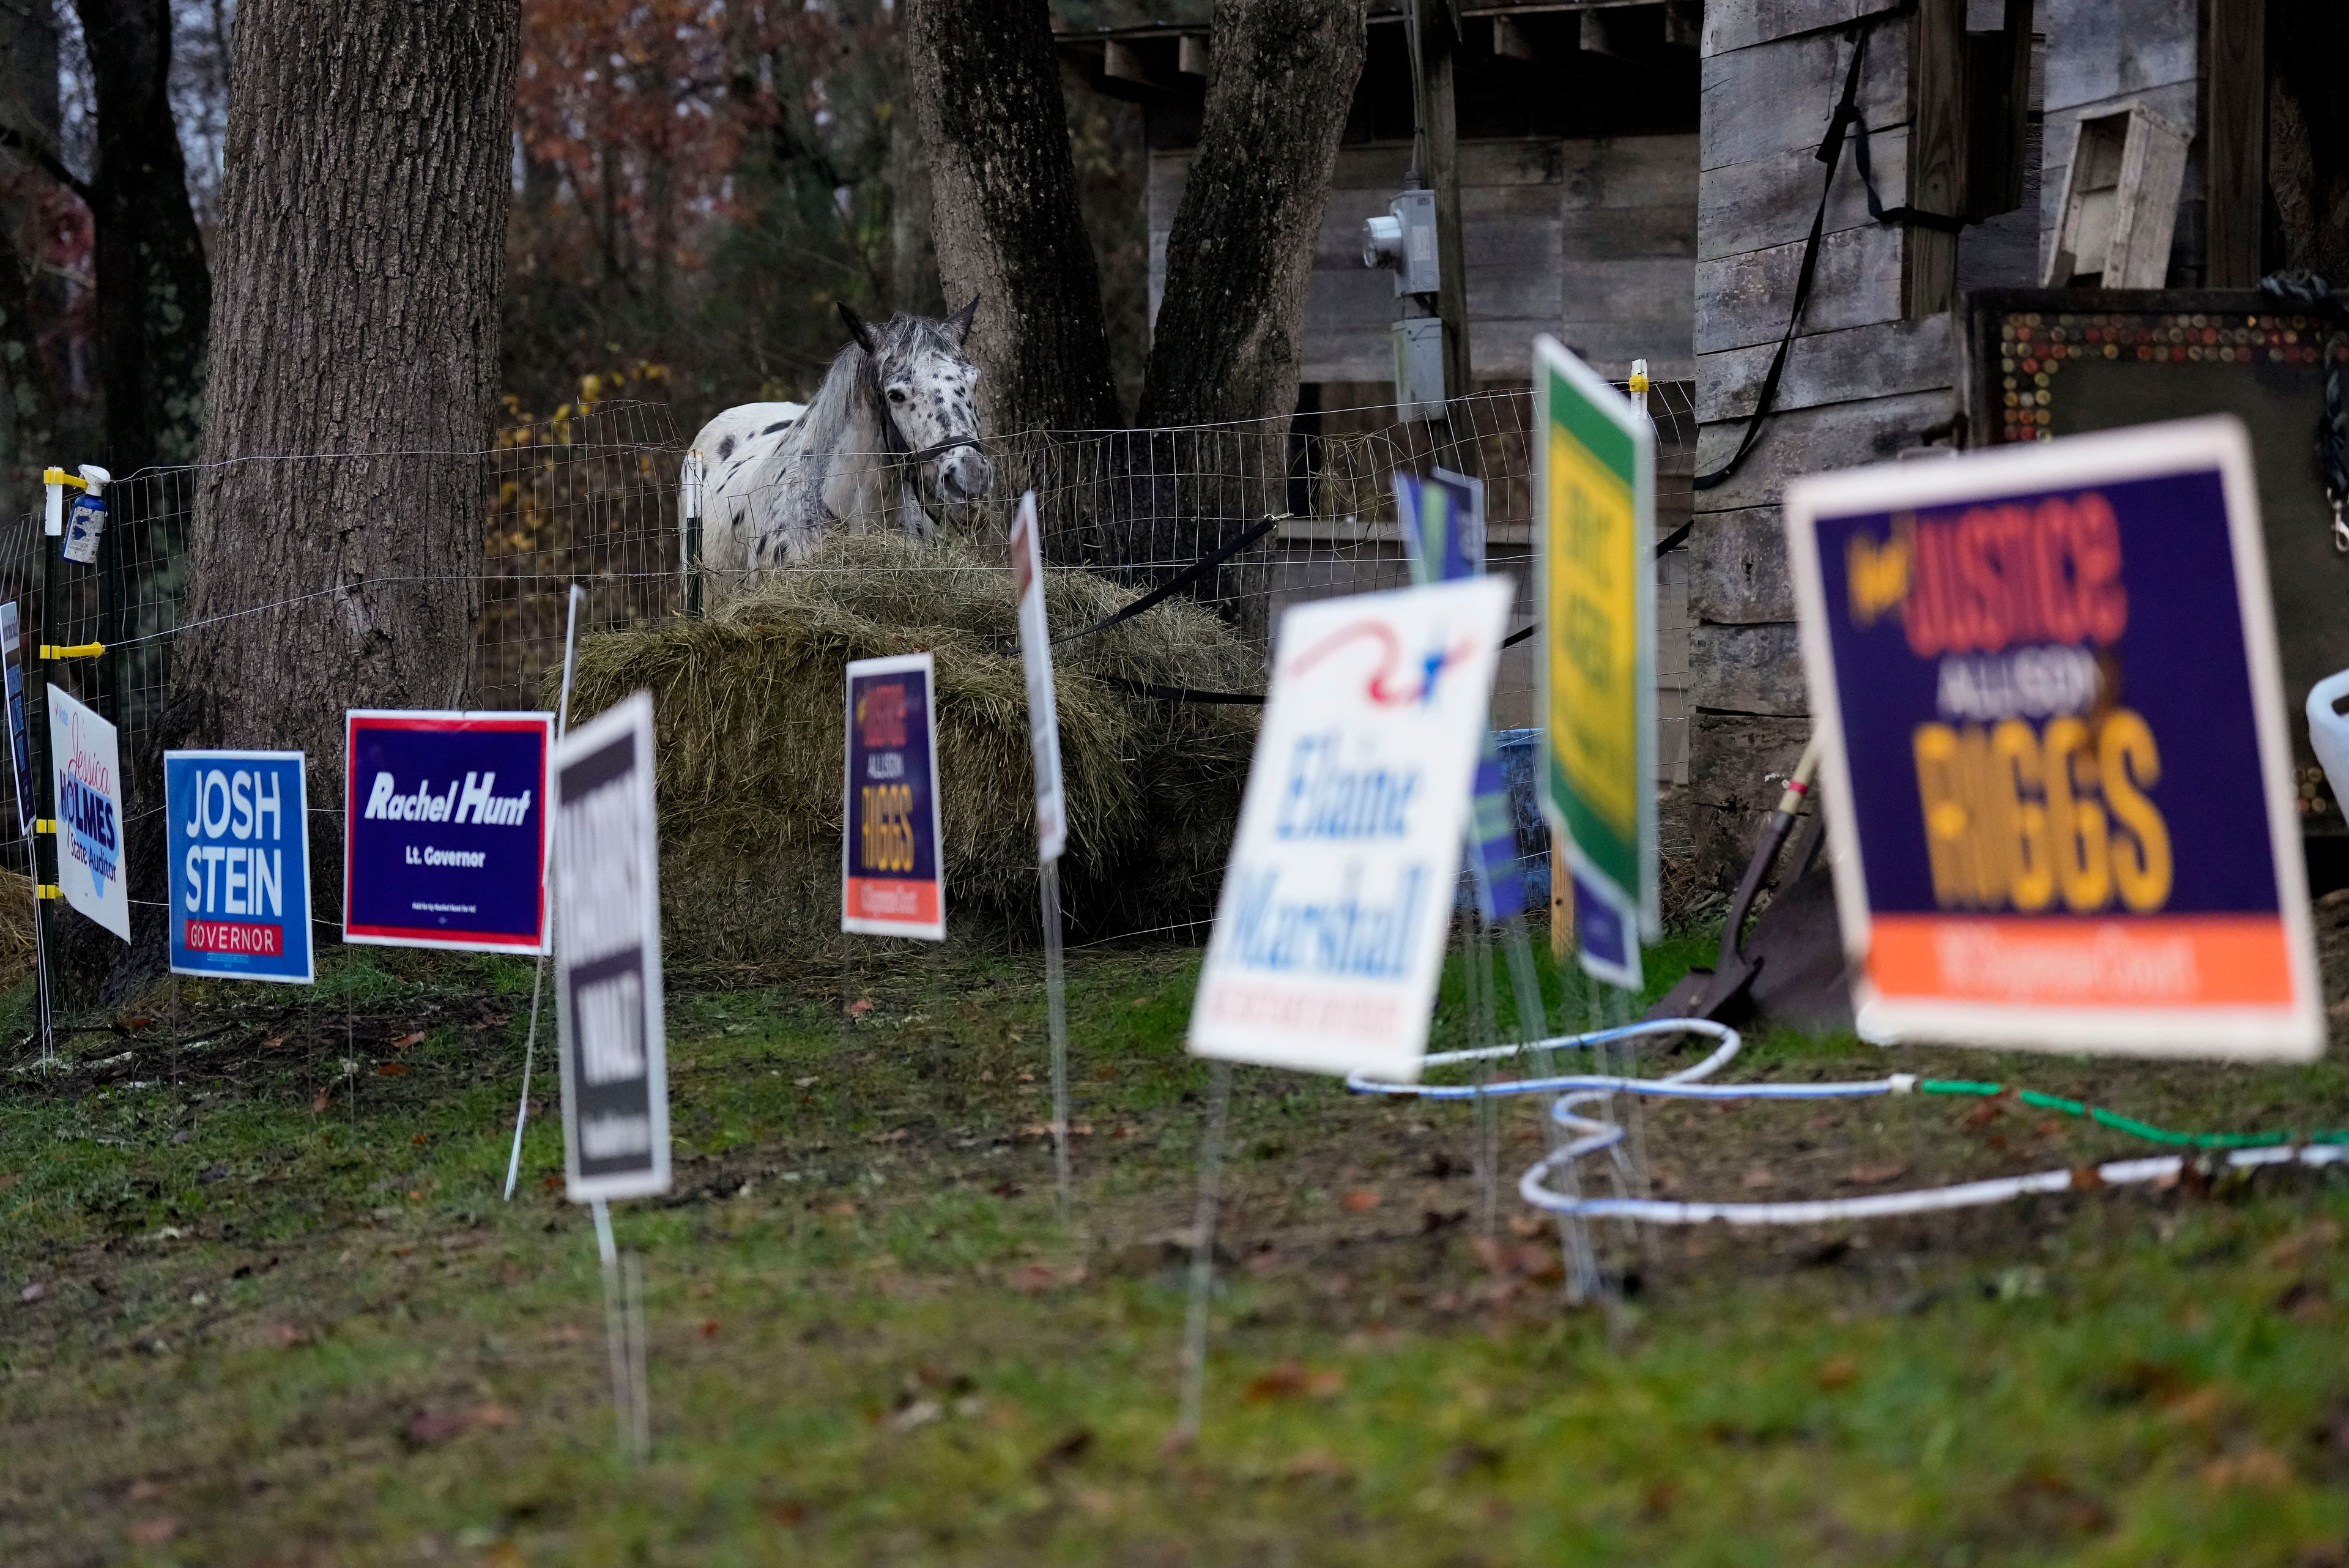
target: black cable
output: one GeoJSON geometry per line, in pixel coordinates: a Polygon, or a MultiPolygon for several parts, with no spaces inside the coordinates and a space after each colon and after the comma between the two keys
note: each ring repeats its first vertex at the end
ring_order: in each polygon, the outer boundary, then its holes
{"type": "Polygon", "coordinates": [[[1856,102],[1870,25],[1863,22],[1853,29],[1854,45],[1841,97],[1816,157],[1827,167],[1818,202],[1806,242],[1787,323],[1760,389],[1756,405],[1737,448],[1722,466],[1693,477],[1692,489],[1701,492],[1719,487],[1736,472],[1759,441],[1774,405],[1792,343],[1798,330],[1813,288],[1829,198],[1848,130],[1860,119],[1856,102]]]}
{"type": "Polygon", "coordinates": [[[1106,630],[1150,609],[1186,586],[1216,569],[1277,527],[1279,517],[1268,516],[1208,556],[1192,564],[1154,588],[1089,627],[1052,639],[1054,647],[1106,630]]]}
{"type": "Polygon", "coordinates": [[[2344,400],[2342,347],[2349,338],[2349,309],[2321,276],[2310,272],[2277,273],[2261,279],[2262,291],[2330,317],[2322,352],[2324,359],[2323,410],[2315,439],[2315,452],[2325,493],[2339,530],[2349,504],[2349,400],[2344,400]]]}

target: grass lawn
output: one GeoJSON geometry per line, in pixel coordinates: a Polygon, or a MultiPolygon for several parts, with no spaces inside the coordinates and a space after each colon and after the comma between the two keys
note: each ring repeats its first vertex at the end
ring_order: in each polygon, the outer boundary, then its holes
{"type": "MultiPolygon", "coordinates": [[[[1561,1306],[1554,1236],[1513,1195],[1542,1140],[1532,1104],[1506,1110],[1500,1230],[1479,1234],[1464,1109],[1353,1098],[1331,1081],[1240,1071],[1204,1439],[1169,1455],[1204,1071],[1180,1047],[1196,952],[1136,948],[1071,955],[1078,1199],[1071,1227],[1055,1217],[1039,962],[926,951],[788,987],[671,993],[676,1192],[616,1212],[646,1277],[654,1456],[632,1469],[614,1443],[599,1279],[588,1216],[564,1201],[549,1053],[516,1200],[500,1201],[531,983],[526,966],[429,955],[337,952],[315,993],[188,985],[68,1041],[58,1072],[18,1052],[0,1106],[0,1563],[11,1564],[1519,1563],[2349,1563],[2349,1186],[2303,1171],[2153,1190],[2078,1192],[1951,1217],[1759,1234],[1666,1231],[1634,1251],[1640,1287],[1618,1314],[1561,1306]]],[[[2147,1152],[2118,1134],[1999,1101],[1907,1097],[1816,1106],[1651,1108],[1645,1137],[1665,1193],[1736,1197],[1851,1193],[2147,1152]]],[[[1758,1041],[1728,1077],[1926,1074],[2017,1081],[2172,1126],[2349,1127],[2343,1057],[2304,1069],[2222,1068],[1875,1049],[1840,1039],[1758,1041]]],[[[1464,1044],[1454,966],[1437,1041],[1464,1044]]],[[[1665,951],[1662,979],[1702,944],[1665,951]]]]}

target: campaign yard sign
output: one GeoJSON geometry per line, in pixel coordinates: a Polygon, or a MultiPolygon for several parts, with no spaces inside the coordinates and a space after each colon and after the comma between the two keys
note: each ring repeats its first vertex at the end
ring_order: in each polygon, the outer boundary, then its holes
{"type": "Polygon", "coordinates": [[[37,814],[35,780],[32,771],[19,618],[15,600],[0,601],[0,669],[5,669],[5,692],[8,733],[10,770],[19,836],[30,834],[37,814]]]}
{"type": "Polygon", "coordinates": [[[554,716],[543,713],[353,710],[347,716],[345,941],[356,943],[530,953],[546,951],[544,872],[549,818],[545,804],[554,716]]]}
{"type": "Polygon", "coordinates": [[[2166,1054],[2309,1059],[2325,1041],[2261,528],[2247,432],[2229,417],[2015,446],[1932,463],[1883,465],[1790,483],[1785,507],[1812,704],[1823,746],[1838,909],[1864,1036],[2166,1054]]]}
{"type": "Polygon", "coordinates": [[[295,752],[198,751],[164,753],[167,861],[171,881],[171,968],[175,973],[307,984],[315,979],[304,753],[295,752]]]}
{"type": "Polygon", "coordinates": [[[556,982],[568,1195],[576,1203],[665,1193],[670,1182],[653,759],[653,712],[650,694],[641,691],[566,735],[554,753],[556,982]]]}
{"type": "Polygon", "coordinates": [[[1547,648],[1537,665],[1544,761],[1539,776],[1544,809],[1575,885],[1578,947],[1585,971],[1622,987],[1640,983],[1640,941],[1661,933],[1655,788],[1657,729],[1653,571],[1654,431],[1645,413],[1551,337],[1535,340],[1537,459],[1533,482],[1539,566],[1537,598],[1547,648]]]}
{"type": "Polygon", "coordinates": [[[843,929],[846,932],[943,940],[945,935],[933,657],[925,652],[849,662],[847,666],[843,929]]]}
{"type": "MultiPolygon", "coordinates": [[[[1393,474],[1398,520],[1415,584],[1451,581],[1484,575],[1486,565],[1483,482],[1438,469],[1426,479],[1399,469],[1393,474]]],[[[1489,927],[1522,914],[1527,898],[1517,855],[1515,817],[1496,741],[1488,726],[1480,743],[1473,787],[1469,847],[1480,917],[1489,927]]]]}
{"type": "Polygon", "coordinates": [[[124,816],[116,727],[52,683],[47,688],[50,755],[57,807],[57,858],[60,893],[68,905],[127,942],[130,940],[129,905],[124,873],[124,816]]]}
{"type": "Polygon", "coordinates": [[[1485,577],[1298,605],[1283,615],[1267,704],[1192,1016],[1188,1044],[1196,1055],[1408,1082],[1417,1077],[1449,923],[1475,760],[1511,592],[1506,580],[1485,577]]]}
{"type": "Polygon", "coordinates": [[[1033,491],[1023,493],[1009,538],[1018,603],[1018,621],[1029,707],[1040,860],[1055,862],[1066,849],[1066,813],[1057,723],[1056,697],[1044,594],[1044,576],[1035,498],[1033,491]]]}

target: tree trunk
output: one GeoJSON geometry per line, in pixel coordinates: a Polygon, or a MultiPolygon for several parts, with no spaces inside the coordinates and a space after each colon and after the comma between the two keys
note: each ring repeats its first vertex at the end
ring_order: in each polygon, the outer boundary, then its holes
{"type": "Polygon", "coordinates": [[[2293,0],[2271,0],[2268,15],[2268,205],[2267,266],[2314,270],[2339,289],[2349,285],[2349,85],[2344,85],[2339,65],[2349,47],[2349,18],[2339,5],[2308,5],[2293,0]]]}
{"type": "Polygon", "coordinates": [[[189,463],[198,455],[212,287],[169,94],[172,52],[171,0],[76,0],[89,55],[97,111],[97,166],[89,194],[95,234],[100,369],[106,406],[107,462],[119,478],[150,463],[189,463]]]}
{"type": "MultiPolygon", "coordinates": [[[[496,389],[499,304],[504,264],[518,0],[407,0],[393,5],[354,5],[329,0],[244,0],[239,8],[219,234],[206,459],[190,553],[190,587],[167,729],[179,742],[305,749],[314,805],[340,800],[344,710],[357,706],[460,707],[467,700],[483,542],[484,462],[496,389]],[[283,458],[301,453],[401,455],[283,458]]],[[[315,843],[321,913],[334,906],[340,846],[328,829],[315,843]]]]}
{"type": "Polygon", "coordinates": [[[978,386],[983,430],[997,436],[1031,429],[1102,429],[1123,423],[1114,396],[1095,259],[1082,224],[1047,0],[908,0],[902,12],[909,84],[921,135],[928,149],[937,259],[946,303],[957,309],[976,293],[980,306],[967,348],[983,371],[978,386]]]}
{"type": "Polygon", "coordinates": [[[57,400],[39,348],[41,323],[51,316],[36,306],[42,197],[52,181],[43,161],[56,158],[59,116],[57,34],[52,23],[34,8],[0,4],[0,517],[16,517],[39,504],[39,468],[64,456],[53,449],[57,400]]]}
{"type": "Polygon", "coordinates": [[[1215,9],[1201,138],[1169,237],[1165,286],[1155,322],[1139,423],[1153,426],[1287,417],[1296,401],[1306,292],[1339,141],[1366,49],[1365,0],[1219,0],[1215,9]]]}

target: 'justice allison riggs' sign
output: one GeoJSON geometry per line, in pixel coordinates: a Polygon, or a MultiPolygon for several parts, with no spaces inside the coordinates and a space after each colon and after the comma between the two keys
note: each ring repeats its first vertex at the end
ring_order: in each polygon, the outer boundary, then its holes
{"type": "Polygon", "coordinates": [[[1451,912],[1473,774],[1511,590],[1505,579],[1483,578],[1298,605],[1283,616],[1269,693],[1192,1016],[1188,1043],[1194,1054],[1271,1065],[1408,1081],[1417,1078],[1451,912]]]}
{"type": "Polygon", "coordinates": [[[2180,1055],[2313,1057],[2324,1040],[2260,521],[2246,432],[2225,417],[2075,438],[1933,462],[1888,465],[1790,483],[1785,510],[1811,698],[1824,745],[1838,909],[1856,981],[1858,1030],[1874,1040],[1930,1039],[2180,1055]]]}
{"type": "Polygon", "coordinates": [[[176,973],[303,983],[314,981],[304,754],[300,752],[166,752],[164,761],[168,859],[171,887],[171,968],[176,973]]]}
{"type": "Polygon", "coordinates": [[[944,940],[944,923],[932,654],[926,652],[849,662],[847,667],[843,931],[944,940]]]}
{"type": "Polygon", "coordinates": [[[345,903],[346,942],[533,953],[545,951],[543,872],[547,826],[546,774],[554,719],[545,713],[352,711],[347,714],[345,903]]]}
{"type": "Polygon", "coordinates": [[[53,684],[47,687],[50,745],[57,816],[57,843],[59,888],[66,903],[126,941],[130,940],[129,907],[123,865],[123,815],[116,728],[53,684]]]}
{"type": "Polygon", "coordinates": [[[576,1202],[664,1193],[670,1181],[653,772],[653,713],[650,694],[639,692],[566,736],[554,752],[554,887],[559,939],[555,945],[568,1196],[576,1202]]]}

